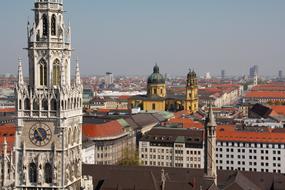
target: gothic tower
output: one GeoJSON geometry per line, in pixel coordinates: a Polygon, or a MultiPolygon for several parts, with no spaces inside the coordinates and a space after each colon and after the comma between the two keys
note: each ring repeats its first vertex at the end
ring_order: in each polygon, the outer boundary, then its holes
{"type": "Polygon", "coordinates": [[[187,75],[186,89],[186,93],[184,109],[188,111],[194,112],[198,111],[198,85],[197,76],[195,72],[190,70],[188,74],[187,75]]]}
{"type": "Polygon", "coordinates": [[[17,101],[17,121],[16,142],[15,146],[16,150],[16,170],[15,183],[16,189],[71,189],[75,190],[80,189],[81,177],[81,151],[82,147],[81,142],[82,108],[82,94],[83,88],[80,79],[79,67],[77,63],[75,83],[71,84],[70,74],[71,44],[71,33],[70,26],[64,25],[64,17],[63,0],[35,0],[33,12],[35,17],[33,24],[27,26],[29,70],[29,83],[24,82],[21,62],[19,63],[18,76],[18,82],[15,90],[17,101]]]}
{"type": "Polygon", "coordinates": [[[204,157],[204,176],[205,180],[209,180],[215,182],[213,183],[217,184],[217,178],[216,159],[216,129],[217,123],[216,125],[215,117],[213,113],[212,107],[210,104],[208,116],[206,119],[205,126],[205,136],[204,147],[205,145],[204,152],[205,159],[204,157]]]}

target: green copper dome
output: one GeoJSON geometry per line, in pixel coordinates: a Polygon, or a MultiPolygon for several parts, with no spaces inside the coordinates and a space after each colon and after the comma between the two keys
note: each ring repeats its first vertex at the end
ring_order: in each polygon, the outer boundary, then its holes
{"type": "Polygon", "coordinates": [[[159,68],[157,64],[156,64],[153,69],[153,73],[148,77],[148,84],[163,84],[165,83],[165,79],[162,74],[159,73],[159,68]]]}

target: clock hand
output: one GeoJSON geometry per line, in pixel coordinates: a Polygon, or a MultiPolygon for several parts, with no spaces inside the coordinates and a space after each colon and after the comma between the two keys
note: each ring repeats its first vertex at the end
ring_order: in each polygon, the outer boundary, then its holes
{"type": "Polygon", "coordinates": [[[39,130],[38,129],[37,127],[36,130],[36,131],[41,138],[42,140],[43,138],[43,137],[39,130]]]}

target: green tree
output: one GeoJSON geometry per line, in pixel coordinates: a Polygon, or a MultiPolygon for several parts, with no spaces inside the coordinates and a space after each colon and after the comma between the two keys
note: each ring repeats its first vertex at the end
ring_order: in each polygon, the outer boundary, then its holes
{"type": "Polygon", "coordinates": [[[133,149],[127,148],[123,150],[123,159],[117,164],[124,166],[139,166],[140,164],[139,155],[138,151],[137,151],[133,149]]]}

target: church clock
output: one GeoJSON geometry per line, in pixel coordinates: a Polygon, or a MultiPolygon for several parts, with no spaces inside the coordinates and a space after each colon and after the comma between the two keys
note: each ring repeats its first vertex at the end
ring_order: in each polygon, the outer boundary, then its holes
{"type": "Polygon", "coordinates": [[[40,123],[36,123],[38,124],[33,125],[30,130],[29,133],[29,137],[32,143],[37,146],[46,146],[50,142],[52,135],[51,131],[48,125],[40,123]]]}
{"type": "Polygon", "coordinates": [[[34,5],[33,9],[35,18],[33,23],[27,22],[27,44],[29,72],[29,80],[26,84],[24,80],[21,61],[18,68],[18,81],[15,91],[17,110],[17,120],[15,150],[16,163],[15,182],[16,190],[25,190],[30,189],[37,190],[48,189],[57,190],[61,189],[68,190],[76,190],[80,189],[82,176],[82,164],[81,160],[82,148],[82,98],[83,88],[80,77],[79,63],[77,62],[75,70],[75,79],[71,82],[71,56],[73,49],[71,45],[71,29],[70,25],[65,25],[64,20],[64,13],[63,0],[34,0],[34,5]]]}

